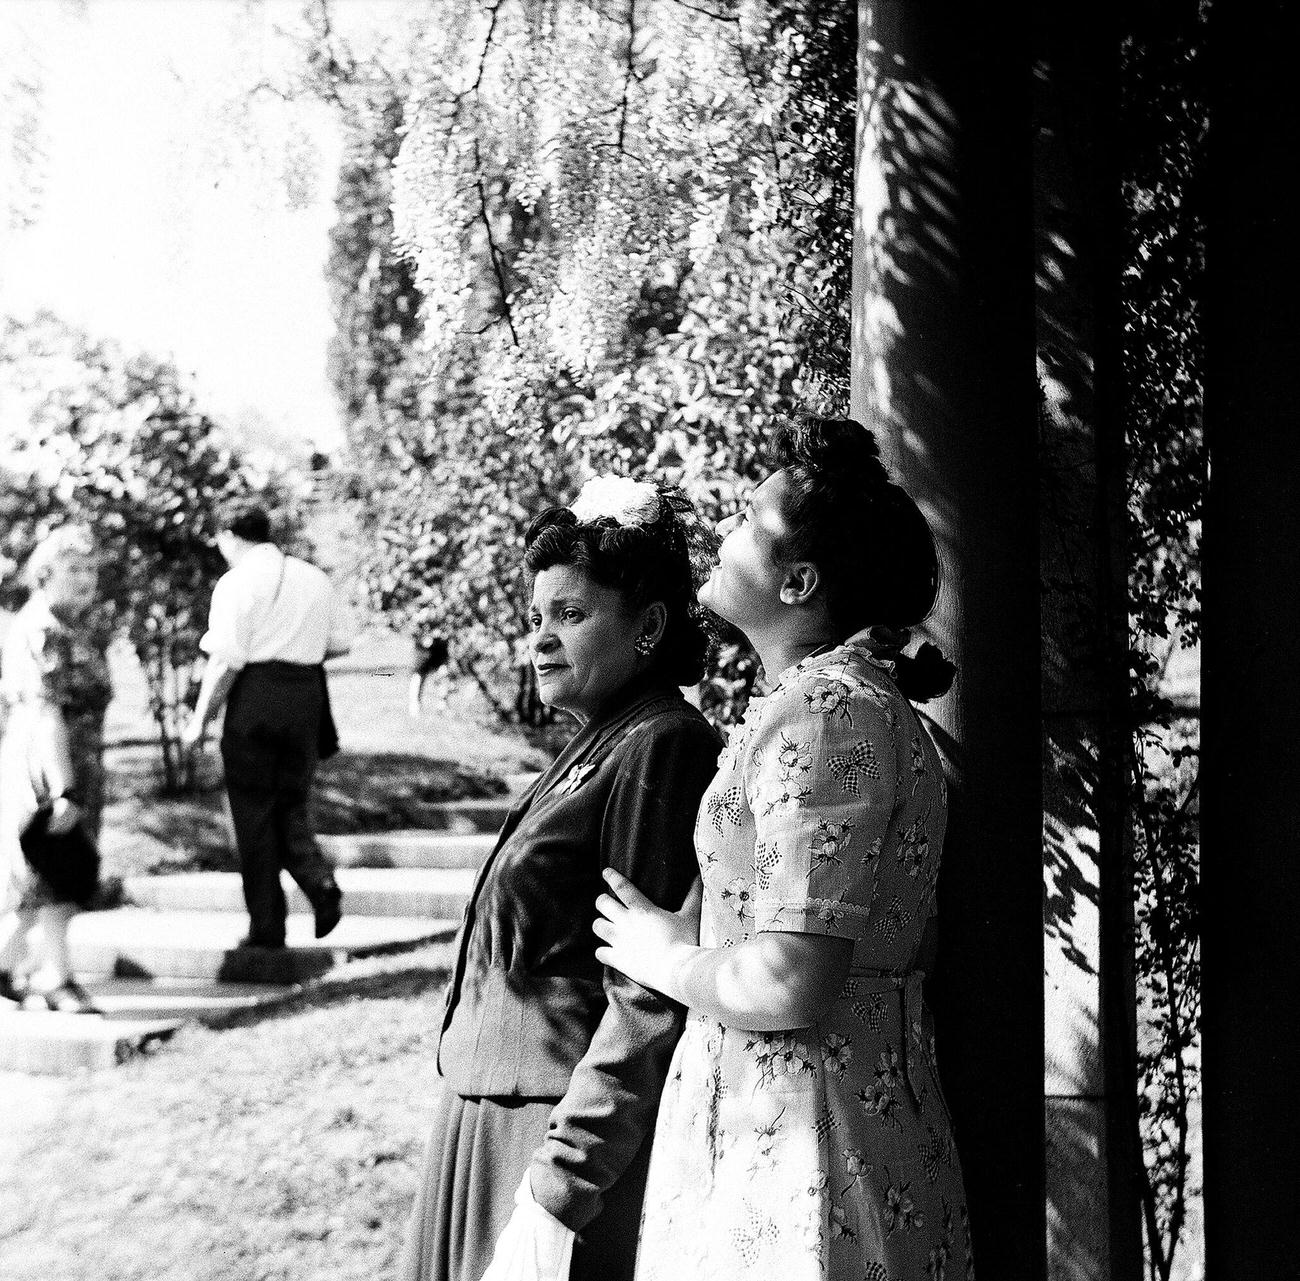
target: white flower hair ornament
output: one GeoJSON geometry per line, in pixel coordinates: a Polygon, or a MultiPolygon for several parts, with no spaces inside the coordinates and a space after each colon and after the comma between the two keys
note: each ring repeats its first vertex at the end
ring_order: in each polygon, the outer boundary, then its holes
{"type": "Polygon", "coordinates": [[[612,518],[623,526],[639,526],[653,523],[661,514],[660,494],[656,486],[649,482],[607,475],[595,477],[586,481],[569,509],[580,522],[591,522],[603,517],[612,518]]]}

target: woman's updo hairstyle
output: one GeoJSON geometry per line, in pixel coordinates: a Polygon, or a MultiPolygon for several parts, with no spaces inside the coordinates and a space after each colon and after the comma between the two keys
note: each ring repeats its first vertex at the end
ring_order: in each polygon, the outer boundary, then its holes
{"type": "Polygon", "coordinates": [[[99,563],[99,551],[93,531],[86,525],[70,523],[56,527],[38,543],[24,565],[23,576],[29,590],[43,588],[58,567],[71,561],[87,561],[99,563]]]}
{"type": "Polygon", "coordinates": [[[702,679],[711,643],[696,596],[695,529],[702,526],[689,499],[677,488],[658,489],[656,511],[629,524],[607,514],[584,520],[568,507],[550,507],[534,519],[525,536],[524,566],[531,576],[560,565],[579,567],[598,585],[618,591],[631,612],[661,600],[668,612],[664,632],[651,657],[652,668],[674,685],[692,685],[702,679]]]}
{"type": "Polygon", "coordinates": [[[888,477],[872,432],[852,420],[806,416],[790,422],[778,432],[772,466],[786,472],[790,484],[783,512],[789,532],[776,550],[783,560],[808,560],[819,568],[831,622],[842,637],[873,627],[873,648],[895,662],[899,689],[913,701],[925,701],[948,691],[956,670],[932,644],[923,644],[915,657],[901,655],[910,627],[923,621],[933,608],[939,588],[939,562],[933,533],[913,499],[888,477]]]}

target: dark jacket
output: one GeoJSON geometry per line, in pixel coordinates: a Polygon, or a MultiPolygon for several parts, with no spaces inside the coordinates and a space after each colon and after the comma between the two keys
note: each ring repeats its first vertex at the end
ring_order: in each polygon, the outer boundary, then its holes
{"type": "Polygon", "coordinates": [[[703,792],[714,773],[721,742],[706,721],[674,688],[631,686],[601,716],[588,723],[508,815],[493,852],[481,867],[462,927],[438,1051],[438,1068],[448,1087],[467,1097],[557,1098],[546,1141],[530,1171],[537,1202],[576,1231],[599,1213],[603,1194],[629,1166],[651,1130],[671,1053],[682,1028],[682,1009],[595,961],[594,901],[604,888],[601,869],[614,866],[660,906],[678,907],[697,873],[693,847],[694,818],[703,792]]]}

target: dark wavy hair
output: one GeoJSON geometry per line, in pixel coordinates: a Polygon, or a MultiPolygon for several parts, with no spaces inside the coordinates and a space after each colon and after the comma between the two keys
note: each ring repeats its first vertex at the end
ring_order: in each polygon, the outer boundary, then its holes
{"type": "Polygon", "coordinates": [[[808,560],[818,567],[831,623],[843,637],[876,626],[896,664],[899,688],[914,701],[924,701],[947,691],[957,670],[934,645],[924,644],[913,658],[898,653],[909,638],[906,629],[923,621],[934,607],[940,581],[937,548],[930,526],[912,498],[888,477],[873,433],[856,421],[808,416],[787,422],[776,438],[772,461],[774,469],[786,471],[790,483],[783,513],[789,531],[775,551],[782,560],[808,560]]]}
{"type": "Polygon", "coordinates": [[[596,584],[617,591],[630,611],[660,600],[668,613],[664,633],[652,656],[652,669],[675,685],[693,685],[703,677],[712,641],[696,599],[691,556],[682,517],[690,503],[677,491],[660,491],[660,515],[646,524],[623,526],[610,516],[582,522],[566,507],[552,507],[535,517],[525,536],[524,567],[534,577],[544,569],[562,565],[580,567],[596,584]]]}
{"type": "Polygon", "coordinates": [[[218,517],[218,527],[250,543],[263,543],[272,541],[271,521],[267,510],[257,501],[246,499],[236,499],[223,508],[218,517]]]}

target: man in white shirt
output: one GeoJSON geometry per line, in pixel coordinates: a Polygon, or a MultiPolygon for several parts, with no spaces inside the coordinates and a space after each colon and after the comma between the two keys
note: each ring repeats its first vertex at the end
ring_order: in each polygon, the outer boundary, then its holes
{"type": "Polygon", "coordinates": [[[248,505],[231,512],[216,540],[229,569],[213,589],[208,629],[199,644],[208,656],[193,715],[182,737],[189,746],[199,743],[208,720],[226,704],[221,749],[250,925],[246,946],[284,947],[286,905],[279,870],[287,870],[313,905],[316,937],[328,935],[341,917],[341,892],[310,828],[307,801],[317,763],[338,749],[322,662],[349,649],[344,611],[327,576],[321,570],[278,549],[271,540],[269,519],[262,507],[248,505]]]}

